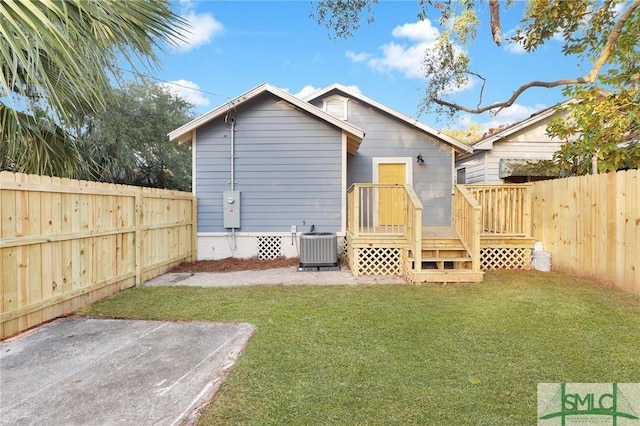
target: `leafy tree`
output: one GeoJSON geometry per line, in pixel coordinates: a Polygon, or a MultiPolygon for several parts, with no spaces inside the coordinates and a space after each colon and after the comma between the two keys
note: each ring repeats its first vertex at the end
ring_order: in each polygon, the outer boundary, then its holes
{"type": "Polygon", "coordinates": [[[443,132],[449,136],[453,137],[458,140],[467,144],[471,144],[481,139],[485,132],[485,127],[479,123],[475,121],[471,121],[467,127],[458,129],[450,128],[444,129],[443,132]]]}
{"type": "Polygon", "coordinates": [[[78,143],[62,124],[74,122],[75,117],[103,111],[107,104],[106,97],[113,77],[117,74],[119,58],[134,67],[152,68],[157,62],[157,50],[160,42],[175,43],[187,26],[186,22],[172,12],[166,0],[131,1],[69,0],[51,1],[22,0],[0,2],[0,168],[23,172],[67,176],[74,175],[82,164],[78,143]],[[34,104],[39,105],[34,110],[26,107],[34,104]]]}
{"type": "MultiPolygon", "coordinates": [[[[640,0],[560,0],[530,1],[521,18],[521,27],[507,42],[518,43],[528,52],[534,51],[558,35],[563,40],[562,54],[578,59],[578,69],[575,77],[558,80],[534,80],[515,88],[511,98],[484,106],[482,97],[487,80],[473,69],[471,59],[460,46],[468,45],[475,40],[479,24],[477,13],[480,0],[421,0],[418,16],[422,19],[433,18],[441,25],[441,35],[434,48],[426,53],[423,64],[427,84],[421,110],[443,114],[497,112],[512,105],[522,93],[535,87],[550,88],[563,86],[565,95],[578,101],[565,107],[570,114],[570,119],[553,122],[549,128],[550,134],[567,139],[576,138],[576,142],[564,148],[555,157],[556,165],[568,173],[582,173],[586,168],[576,164],[596,159],[598,170],[605,171],[640,166],[638,143],[632,136],[640,134],[640,93],[638,85],[640,78],[640,0]],[[473,106],[460,105],[454,101],[452,88],[465,86],[472,77],[482,82],[477,104],[473,106]],[[584,68],[588,70],[584,75],[578,71],[584,68]]],[[[339,26],[349,22],[338,17],[349,15],[357,24],[350,28],[357,29],[358,18],[365,7],[371,8],[376,2],[372,0],[359,2],[320,1],[316,18],[339,36],[351,34],[339,26]]],[[[503,42],[500,21],[500,3],[496,0],[489,0],[492,38],[498,46],[503,42]]],[[[511,1],[501,4],[509,7],[511,1]]]]}
{"type": "Polygon", "coordinates": [[[167,133],[193,119],[192,105],[183,99],[172,94],[157,84],[144,80],[140,82],[129,81],[119,89],[114,89],[107,101],[106,110],[83,120],[76,127],[76,136],[84,156],[90,161],[82,177],[86,179],[135,185],[181,190],[191,190],[191,155],[188,147],[169,140],[167,133]]]}

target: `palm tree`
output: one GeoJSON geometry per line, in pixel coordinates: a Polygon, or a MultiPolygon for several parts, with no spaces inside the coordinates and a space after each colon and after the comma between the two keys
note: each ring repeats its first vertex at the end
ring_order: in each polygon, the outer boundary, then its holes
{"type": "Polygon", "coordinates": [[[104,109],[112,80],[118,76],[119,61],[123,61],[134,69],[152,69],[157,66],[161,43],[171,44],[181,39],[188,24],[171,10],[167,0],[129,0],[119,1],[97,0],[65,0],[51,1],[29,0],[0,0],[0,169],[71,177],[83,162],[72,135],[65,128],[65,123],[74,123],[74,117],[85,116],[104,109]]]}

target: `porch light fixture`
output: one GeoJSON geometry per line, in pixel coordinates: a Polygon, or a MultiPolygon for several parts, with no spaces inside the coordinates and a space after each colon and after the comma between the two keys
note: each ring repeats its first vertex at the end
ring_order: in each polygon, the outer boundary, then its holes
{"type": "Polygon", "coordinates": [[[417,163],[420,165],[424,164],[424,160],[420,152],[417,156],[417,163]]]}

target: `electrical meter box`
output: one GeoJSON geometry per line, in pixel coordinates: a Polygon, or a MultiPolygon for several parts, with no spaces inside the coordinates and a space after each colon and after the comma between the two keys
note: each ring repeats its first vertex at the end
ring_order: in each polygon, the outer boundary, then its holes
{"type": "Polygon", "coordinates": [[[223,222],[224,228],[240,228],[240,191],[223,191],[223,222]]]}

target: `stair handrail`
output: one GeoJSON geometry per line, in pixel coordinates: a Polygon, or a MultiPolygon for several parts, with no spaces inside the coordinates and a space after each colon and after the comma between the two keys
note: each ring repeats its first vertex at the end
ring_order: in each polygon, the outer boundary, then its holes
{"type": "Polygon", "coordinates": [[[478,202],[463,185],[457,184],[454,188],[454,227],[458,237],[470,256],[472,261],[472,269],[475,271],[480,271],[480,239],[481,227],[482,207],[478,202]]]}
{"type": "Polygon", "coordinates": [[[411,248],[414,258],[414,272],[420,272],[422,268],[422,223],[423,205],[416,193],[412,185],[406,183],[404,186],[407,197],[406,198],[407,202],[406,217],[405,223],[407,224],[406,234],[407,244],[411,248]]]}

